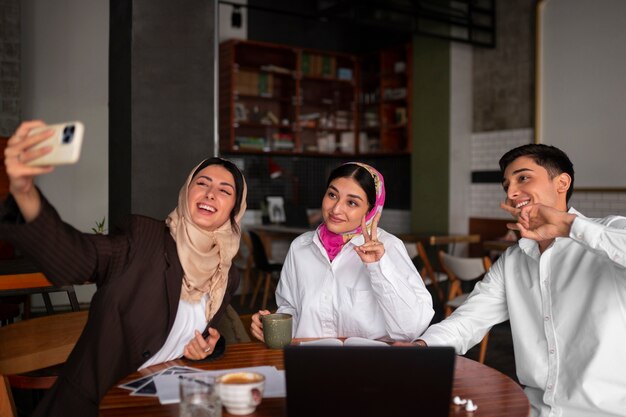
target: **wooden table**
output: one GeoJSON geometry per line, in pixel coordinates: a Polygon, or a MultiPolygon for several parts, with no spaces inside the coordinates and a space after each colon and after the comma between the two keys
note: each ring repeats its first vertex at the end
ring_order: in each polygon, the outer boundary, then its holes
{"type": "MultiPolygon", "coordinates": [[[[529,402],[521,387],[508,377],[491,368],[458,355],[456,361],[453,394],[472,399],[479,407],[472,417],[528,417],[530,413],[529,402]]],[[[200,364],[179,360],[159,365],[132,374],[119,383],[130,381],[139,377],[156,372],[168,366],[177,365],[186,365],[211,370],[267,365],[275,366],[279,369],[284,369],[282,350],[270,350],[260,343],[247,343],[228,346],[226,353],[219,361],[200,364]]],[[[157,398],[148,397],[130,396],[129,391],[121,389],[116,386],[107,393],[100,405],[100,417],[138,416],[173,417],[178,416],[178,404],[168,405],[160,405],[157,398]]],[[[285,398],[270,398],[264,400],[251,417],[281,417],[286,415],[285,398]]],[[[466,416],[470,415],[462,408],[451,404],[450,416],[466,416]]],[[[224,409],[223,416],[231,416],[224,409]]]]}
{"type": "Polygon", "coordinates": [[[88,311],[75,312],[48,316],[23,321],[0,328],[0,416],[12,416],[12,397],[4,375],[17,374],[51,366],[65,362],[76,343],[86,323],[88,311]]]}

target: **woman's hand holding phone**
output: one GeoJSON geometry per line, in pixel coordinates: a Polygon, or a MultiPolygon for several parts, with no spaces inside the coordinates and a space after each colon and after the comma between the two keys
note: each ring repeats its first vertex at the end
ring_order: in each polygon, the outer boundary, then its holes
{"type": "Polygon", "coordinates": [[[54,168],[50,166],[30,166],[28,162],[50,153],[52,149],[46,146],[37,148],[32,147],[52,137],[54,131],[45,129],[46,124],[41,121],[29,121],[22,123],[8,141],[4,153],[5,168],[10,182],[9,187],[11,193],[15,199],[26,221],[31,221],[39,214],[41,203],[38,193],[34,186],[34,177],[51,172],[54,168]],[[45,128],[36,134],[31,134],[33,130],[45,128]]]}
{"type": "Polygon", "coordinates": [[[50,130],[45,130],[46,125],[41,121],[29,121],[22,123],[8,141],[4,153],[5,158],[4,161],[7,174],[10,180],[10,189],[13,194],[27,192],[33,187],[33,179],[35,176],[47,173],[54,169],[50,166],[35,167],[28,165],[31,161],[47,154],[52,151],[51,147],[41,147],[33,149],[33,147],[51,137],[54,133],[50,130]],[[31,132],[35,129],[43,129],[34,136],[31,132]]]}

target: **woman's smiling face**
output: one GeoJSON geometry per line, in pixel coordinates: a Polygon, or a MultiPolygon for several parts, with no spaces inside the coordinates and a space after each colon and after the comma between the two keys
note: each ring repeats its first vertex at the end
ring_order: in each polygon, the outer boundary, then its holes
{"type": "Polygon", "coordinates": [[[233,176],[227,169],[220,165],[210,165],[198,172],[191,182],[187,192],[188,198],[187,202],[192,221],[199,227],[208,231],[214,231],[224,224],[229,218],[230,214],[234,207],[236,199],[235,184],[233,176]]]}
{"type": "Polygon", "coordinates": [[[339,234],[345,233],[353,230],[359,227],[363,218],[369,210],[369,206],[366,194],[357,181],[352,178],[339,177],[335,179],[330,183],[322,202],[322,213],[325,224],[329,231],[339,234]]]}

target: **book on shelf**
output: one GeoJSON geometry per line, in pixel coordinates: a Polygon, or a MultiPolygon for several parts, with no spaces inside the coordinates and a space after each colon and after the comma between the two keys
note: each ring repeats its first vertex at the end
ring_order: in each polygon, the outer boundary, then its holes
{"type": "Polygon", "coordinates": [[[272,97],[274,84],[273,74],[269,73],[260,73],[255,71],[245,70],[236,71],[235,84],[236,94],[268,97],[272,97]]]}
{"type": "Polygon", "coordinates": [[[338,68],[337,71],[337,78],[341,80],[344,80],[349,81],[353,79],[353,72],[351,68],[338,68]]]}
{"type": "Polygon", "coordinates": [[[343,340],[336,338],[324,338],[308,341],[303,341],[298,345],[305,346],[372,346],[390,346],[389,344],[383,341],[370,339],[359,337],[350,337],[343,340]]]}
{"type": "Polygon", "coordinates": [[[288,133],[276,133],[272,135],[272,146],[274,150],[293,150],[295,147],[293,135],[288,133]]]}
{"type": "Polygon", "coordinates": [[[325,55],[303,53],[301,57],[301,62],[300,69],[303,75],[330,77],[336,77],[336,57],[325,55]]]}
{"type": "Polygon", "coordinates": [[[237,136],[235,139],[235,147],[241,149],[256,150],[260,150],[265,151],[269,150],[266,139],[264,137],[242,136],[237,136]]]}
{"type": "Polygon", "coordinates": [[[264,65],[260,67],[261,70],[269,72],[284,74],[291,74],[292,70],[288,68],[283,67],[271,64],[267,65],[264,65]]]}
{"type": "Polygon", "coordinates": [[[273,93],[273,75],[270,73],[258,73],[258,94],[263,97],[272,97],[273,93]]]}

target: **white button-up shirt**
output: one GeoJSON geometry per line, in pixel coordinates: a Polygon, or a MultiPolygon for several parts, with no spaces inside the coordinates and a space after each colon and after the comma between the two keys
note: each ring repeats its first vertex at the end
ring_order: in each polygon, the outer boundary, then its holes
{"type": "Polygon", "coordinates": [[[577,215],[568,238],[556,238],[553,244],[541,254],[536,241],[521,239],[518,245],[508,249],[475,288],[464,305],[459,308],[446,320],[429,328],[421,338],[430,346],[451,345],[461,354],[480,341],[488,330],[495,324],[510,319],[517,372],[531,403],[533,416],[591,417],[626,416],[626,217],[611,216],[603,219],[589,219],[571,208],[569,212],[577,215]]]}
{"type": "Polygon", "coordinates": [[[204,294],[199,302],[191,303],[180,299],[174,323],[164,344],[159,351],[146,361],[138,370],[140,370],[152,365],[177,359],[183,356],[185,347],[195,336],[195,329],[201,333],[205,330],[207,325],[206,314],[206,304],[208,299],[208,295],[204,294]]]}
{"type": "Polygon", "coordinates": [[[367,264],[362,261],[353,248],[364,243],[364,236],[357,236],[345,244],[340,252],[331,263],[316,232],[307,232],[292,242],[284,264],[276,293],[278,312],[293,314],[294,337],[344,337],[357,336],[373,339],[414,340],[425,330],[433,316],[432,299],[410,258],[402,241],[379,228],[377,239],[385,245],[385,252],[380,261],[367,264]]]}

